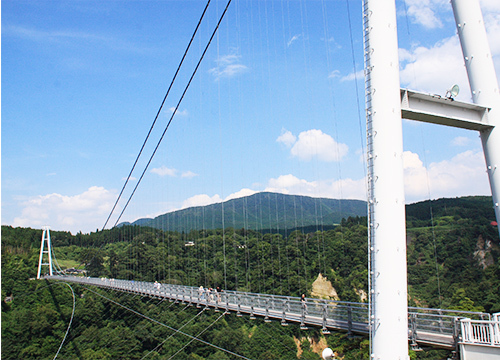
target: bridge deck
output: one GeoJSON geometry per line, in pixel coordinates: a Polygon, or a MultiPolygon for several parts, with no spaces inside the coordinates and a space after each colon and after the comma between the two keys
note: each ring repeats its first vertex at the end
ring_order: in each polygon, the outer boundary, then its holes
{"type": "MultiPolygon", "coordinates": [[[[146,296],[172,300],[195,305],[199,307],[204,306],[224,311],[234,312],[238,315],[247,314],[251,317],[258,316],[270,321],[271,319],[280,320],[284,326],[289,322],[300,323],[301,327],[314,326],[320,326],[325,333],[331,330],[341,330],[350,333],[369,334],[368,315],[368,304],[308,298],[304,305],[297,297],[242,292],[225,290],[220,293],[201,291],[197,287],[178,285],[124,280],[70,276],[44,276],[45,279],[65,281],[97,286],[146,296]]],[[[409,339],[412,344],[428,345],[450,349],[454,349],[459,335],[460,329],[456,319],[466,317],[489,318],[489,314],[442,310],[438,309],[409,308],[409,339]]]]}

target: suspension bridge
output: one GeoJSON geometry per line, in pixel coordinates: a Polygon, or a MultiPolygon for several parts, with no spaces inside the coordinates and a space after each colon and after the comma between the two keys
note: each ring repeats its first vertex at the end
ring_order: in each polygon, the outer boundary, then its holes
{"type": "MultiPolygon", "coordinates": [[[[323,333],[327,335],[331,331],[342,331],[351,334],[369,335],[368,303],[360,303],[308,298],[303,301],[298,297],[253,293],[225,290],[220,292],[189,286],[125,280],[62,275],[47,276],[43,279],[69,282],[100,287],[142,296],[168,300],[198,307],[210,308],[216,311],[232,312],[239,316],[261,317],[266,321],[280,321],[283,326],[293,323],[299,323],[302,329],[307,329],[308,326],[321,327],[323,333]]],[[[458,342],[462,340],[463,327],[472,324],[488,323],[493,320],[490,314],[477,312],[410,307],[408,311],[408,338],[412,346],[430,346],[452,350],[457,349],[458,342]]],[[[488,328],[483,326],[483,331],[471,331],[471,335],[480,335],[475,342],[499,347],[498,331],[490,333],[488,328]]]]}
{"type": "Polygon", "coordinates": [[[463,354],[481,354],[475,358],[492,359],[500,353],[499,315],[450,311],[438,309],[408,308],[407,288],[401,118],[480,131],[497,221],[500,217],[500,173],[497,168],[500,161],[499,114],[493,105],[499,104],[498,86],[481,18],[479,5],[467,0],[453,0],[452,4],[475,104],[461,103],[450,97],[441,97],[400,89],[399,78],[395,7],[392,1],[365,1],[363,11],[364,26],[367,132],[369,256],[369,304],[322,300],[309,298],[305,301],[292,297],[225,290],[217,293],[208,293],[195,287],[152,283],[113,279],[60,276],[53,275],[51,260],[47,263],[42,261],[43,254],[50,256],[50,240],[46,251],[43,237],[40,255],[39,274],[42,266],[48,265],[50,269],[46,279],[66,281],[101,287],[148,297],[155,297],[252,317],[261,316],[267,321],[278,320],[284,325],[293,322],[304,328],[311,326],[320,327],[324,333],[340,330],[353,334],[369,334],[371,341],[371,357],[375,359],[408,358],[408,340],[412,346],[427,345],[458,350],[463,354]]]}

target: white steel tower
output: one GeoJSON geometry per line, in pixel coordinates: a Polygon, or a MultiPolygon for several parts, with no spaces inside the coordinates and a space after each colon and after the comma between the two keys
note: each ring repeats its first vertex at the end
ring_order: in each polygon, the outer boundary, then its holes
{"type": "Polygon", "coordinates": [[[492,127],[480,131],[483,148],[492,195],[496,218],[500,236],[500,127],[500,93],[497,78],[487,37],[483,18],[478,0],[451,0],[459,37],[472,95],[473,102],[490,108],[488,115],[488,123],[492,127]]]}
{"type": "Polygon", "coordinates": [[[395,0],[364,0],[365,76],[366,92],[368,192],[370,278],[370,291],[371,359],[408,359],[407,294],[407,283],[404,184],[403,179],[402,114],[409,119],[480,131],[497,221],[500,225],[500,108],[500,93],[480,8],[477,0],[451,0],[474,103],[469,104],[405,90],[400,90],[395,0]]]}
{"type": "Polygon", "coordinates": [[[403,172],[403,149],[399,65],[395,0],[364,0],[365,81],[366,95],[367,142],[369,238],[370,256],[370,287],[371,359],[409,359],[408,352],[407,285],[405,207],[403,172]]]}
{"type": "Polygon", "coordinates": [[[44,226],[42,235],[40,251],[38,271],[37,275],[37,279],[40,279],[42,268],[42,266],[49,266],[49,276],[53,276],[52,254],[51,250],[50,229],[49,226],[44,226]],[[45,245],[48,248],[45,251],[45,245]]]}

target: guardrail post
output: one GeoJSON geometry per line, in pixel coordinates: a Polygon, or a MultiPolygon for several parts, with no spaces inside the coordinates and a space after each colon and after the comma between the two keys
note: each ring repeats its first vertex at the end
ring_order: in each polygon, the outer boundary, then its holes
{"type": "Polygon", "coordinates": [[[253,299],[249,300],[251,301],[251,308],[250,319],[252,320],[256,319],[256,318],[254,314],[254,303],[253,299]]]}
{"type": "Polygon", "coordinates": [[[266,306],[265,311],[265,316],[264,321],[268,323],[268,322],[272,322],[271,321],[269,318],[269,299],[266,299],[265,302],[266,306]]]}
{"type": "Polygon", "coordinates": [[[417,342],[417,324],[416,322],[417,318],[417,314],[415,313],[411,313],[409,319],[411,335],[410,336],[410,346],[412,350],[421,350],[417,342]]]}
{"type": "Polygon", "coordinates": [[[500,345],[500,313],[495,313],[494,315],[493,313],[494,329],[494,338],[497,345],[500,345]]]}
{"type": "Polygon", "coordinates": [[[348,305],[347,311],[348,319],[348,337],[351,337],[352,335],[352,309],[351,305],[348,305]]]}
{"type": "Polygon", "coordinates": [[[241,295],[238,294],[237,297],[237,317],[241,317],[242,316],[241,311],[241,295]]]}
{"type": "Polygon", "coordinates": [[[283,326],[288,326],[288,323],[286,321],[286,312],[287,304],[287,300],[283,300],[283,308],[281,324],[283,326]]]}
{"type": "Polygon", "coordinates": [[[308,329],[306,325],[305,326],[305,322],[306,308],[307,310],[305,302],[301,302],[302,305],[301,310],[301,316],[300,329],[302,330],[306,330],[308,329]]]}
{"type": "Polygon", "coordinates": [[[443,315],[441,309],[439,309],[438,313],[440,317],[439,318],[439,332],[442,333],[443,333],[443,323],[442,318],[443,320],[442,315],[443,315]]]}
{"type": "Polygon", "coordinates": [[[326,326],[327,322],[327,303],[323,303],[322,314],[322,333],[325,334],[330,334],[330,332],[327,328],[326,326]]]}
{"type": "MultiPolygon", "coordinates": [[[[215,304],[215,312],[219,312],[219,308],[218,307],[219,303],[218,292],[215,292],[215,297],[214,296],[215,304]]],[[[215,291],[215,289],[213,290],[215,291]]]]}

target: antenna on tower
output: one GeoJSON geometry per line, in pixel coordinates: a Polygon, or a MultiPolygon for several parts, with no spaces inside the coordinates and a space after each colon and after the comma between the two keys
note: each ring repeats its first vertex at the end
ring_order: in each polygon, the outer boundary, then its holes
{"type": "Polygon", "coordinates": [[[40,251],[39,264],[38,268],[37,279],[40,279],[41,274],[42,266],[48,266],[49,268],[48,275],[53,276],[52,254],[52,250],[50,236],[50,226],[44,226],[42,235],[40,251]],[[48,248],[45,251],[45,245],[48,248]]]}

